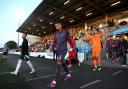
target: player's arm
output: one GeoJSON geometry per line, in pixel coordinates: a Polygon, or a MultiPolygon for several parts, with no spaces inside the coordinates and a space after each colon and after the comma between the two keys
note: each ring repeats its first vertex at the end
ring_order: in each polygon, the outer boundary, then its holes
{"type": "Polygon", "coordinates": [[[82,43],[82,39],[78,39],[78,40],[77,44],[81,44],[82,43]]]}
{"type": "Polygon", "coordinates": [[[56,37],[54,35],[54,38],[49,48],[49,50],[53,50],[55,46],[56,42],[56,37]]]}
{"type": "Polygon", "coordinates": [[[74,48],[76,48],[76,45],[73,41],[73,37],[72,39],[69,33],[67,33],[67,39],[70,45],[74,48]]]}
{"type": "Polygon", "coordinates": [[[103,29],[100,35],[103,36],[105,35],[105,31],[103,29]]]}
{"type": "Polygon", "coordinates": [[[103,36],[105,35],[105,32],[103,30],[100,35],[103,36]]]}

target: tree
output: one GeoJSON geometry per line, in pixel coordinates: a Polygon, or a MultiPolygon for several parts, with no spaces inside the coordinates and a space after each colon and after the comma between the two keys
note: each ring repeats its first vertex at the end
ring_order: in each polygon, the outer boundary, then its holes
{"type": "Polygon", "coordinates": [[[17,49],[17,43],[14,41],[9,41],[4,45],[7,45],[9,49],[17,49]]]}

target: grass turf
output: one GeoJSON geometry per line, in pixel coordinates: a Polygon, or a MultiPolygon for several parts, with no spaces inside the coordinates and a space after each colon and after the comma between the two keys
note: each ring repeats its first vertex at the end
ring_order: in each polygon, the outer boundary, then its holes
{"type": "Polygon", "coordinates": [[[0,89],[32,89],[30,85],[19,75],[18,76],[10,75],[9,73],[5,73],[3,72],[8,72],[12,70],[13,70],[13,69],[5,59],[0,58],[0,89]]]}

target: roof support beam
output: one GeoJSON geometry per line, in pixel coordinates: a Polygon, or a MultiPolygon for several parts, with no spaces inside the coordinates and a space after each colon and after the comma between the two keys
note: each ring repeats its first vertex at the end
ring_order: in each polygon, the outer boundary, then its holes
{"type": "Polygon", "coordinates": [[[56,7],[51,5],[44,2],[45,5],[51,8],[63,13],[70,16],[80,20],[82,20],[80,17],[69,13],[56,7]]]}
{"type": "Polygon", "coordinates": [[[107,13],[105,12],[93,3],[92,2],[88,0],[83,0],[88,3],[92,6],[94,7],[99,11],[105,15],[107,15],[107,13]]]}

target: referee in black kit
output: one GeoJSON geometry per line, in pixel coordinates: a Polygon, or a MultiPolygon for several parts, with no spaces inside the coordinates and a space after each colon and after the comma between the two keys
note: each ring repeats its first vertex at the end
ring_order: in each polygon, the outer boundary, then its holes
{"type": "Polygon", "coordinates": [[[22,62],[25,61],[26,61],[26,62],[30,68],[31,70],[30,74],[31,72],[31,74],[36,72],[35,71],[35,70],[31,62],[30,63],[29,53],[28,40],[26,38],[27,34],[24,34],[23,32],[22,37],[23,39],[22,46],[20,46],[21,50],[21,55],[19,59],[18,63],[14,72],[10,72],[10,74],[17,75],[20,67],[21,67],[22,62]]]}

